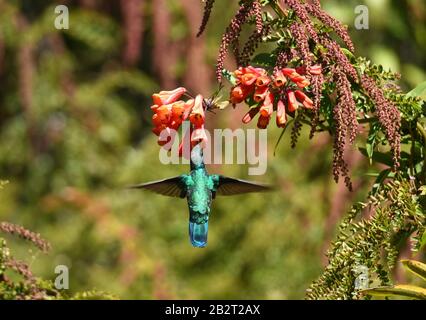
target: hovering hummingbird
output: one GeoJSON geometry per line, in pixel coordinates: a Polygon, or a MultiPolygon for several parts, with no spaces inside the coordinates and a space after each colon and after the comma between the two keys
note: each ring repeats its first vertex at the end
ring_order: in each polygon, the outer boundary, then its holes
{"type": "Polygon", "coordinates": [[[141,184],[132,186],[129,188],[144,189],[163,195],[173,197],[187,198],[189,213],[189,236],[191,244],[195,247],[204,248],[207,244],[208,225],[212,200],[218,195],[226,196],[256,192],[263,192],[272,190],[269,186],[265,185],[219,175],[209,175],[205,166],[201,145],[197,144],[191,151],[190,158],[190,173],[171,178],[141,184]]]}

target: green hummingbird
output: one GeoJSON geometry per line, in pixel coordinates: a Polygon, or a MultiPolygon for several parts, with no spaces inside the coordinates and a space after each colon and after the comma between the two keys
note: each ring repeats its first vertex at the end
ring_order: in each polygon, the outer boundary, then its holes
{"type": "Polygon", "coordinates": [[[216,195],[221,195],[225,196],[249,193],[271,191],[270,187],[266,185],[228,177],[220,175],[209,175],[205,166],[201,145],[197,145],[191,150],[190,159],[190,173],[171,178],[131,186],[130,188],[141,189],[145,189],[165,196],[185,198],[186,196],[189,210],[189,236],[191,244],[195,247],[202,248],[207,245],[208,224],[211,211],[211,204],[216,195]]]}

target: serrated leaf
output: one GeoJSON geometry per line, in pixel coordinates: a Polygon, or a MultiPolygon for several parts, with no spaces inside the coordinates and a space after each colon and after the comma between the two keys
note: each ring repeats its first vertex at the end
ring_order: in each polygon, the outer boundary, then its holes
{"type": "Polygon", "coordinates": [[[424,280],[426,280],[426,264],[422,263],[418,261],[410,260],[402,260],[401,262],[405,268],[417,276],[423,279],[424,280]]]}
{"type": "Polygon", "coordinates": [[[368,294],[375,296],[398,296],[412,298],[422,300],[426,300],[426,289],[420,287],[409,285],[395,285],[397,286],[382,287],[369,289],[360,291],[363,293],[368,294]]]}
{"type": "Polygon", "coordinates": [[[408,93],[407,94],[408,97],[419,97],[424,100],[426,101],[426,81],[421,83],[408,93]]]}
{"type": "Polygon", "coordinates": [[[377,177],[373,186],[371,193],[374,195],[379,191],[381,186],[383,185],[384,181],[389,175],[391,173],[391,169],[388,169],[381,171],[379,175],[377,177]]]}

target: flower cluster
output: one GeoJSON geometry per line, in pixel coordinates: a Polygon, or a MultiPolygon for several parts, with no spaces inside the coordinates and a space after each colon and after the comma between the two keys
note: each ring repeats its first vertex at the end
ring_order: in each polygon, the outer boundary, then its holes
{"type": "Polygon", "coordinates": [[[158,137],[158,144],[168,149],[171,148],[175,131],[177,131],[185,120],[189,120],[192,124],[191,141],[191,145],[194,146],[201,142],[204,144],[207,140],[207,136],[204,129],[205,117],[205,113],[204,100],[203,96],[199,95],[186,101],[180,100],[186,92],[186,88],[180,87],[170,91],[162,91],[152,95],[153,104],[150,109],[154,112],[152,119],[154,126],[152,130],[158,137]]]}
{"type": "Polygon", "coordinates": [[[260,114],[257,125],[259,129],[265,129],[268,125],[274,111],[276,111],[276,123],[278,127],[285,127],[287,120],[286,113],[293,113],[298,109],[300,105],[307,109],[313,109],[313,101],[302,91],[311,85],[305,74],[318,75],[322,73],[321,66],[317,65],[310,67],[286,68],[275,70],[271,78],[265,69],[250,66],[246,67],[241,67],[234,72],[236,80],[236,85],[232,88],[230,96],[230,102],[234,105],[244,102],[253,106],[243,119],[243,123],[248,123],[258,114],[260,114]]]}

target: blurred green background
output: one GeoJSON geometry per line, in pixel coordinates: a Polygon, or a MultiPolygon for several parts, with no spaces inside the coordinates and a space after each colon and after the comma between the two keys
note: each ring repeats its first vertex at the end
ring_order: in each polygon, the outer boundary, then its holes
{"type": "MultiPolygon", "coordinates": [[[[126,185],[178,175],[189,170],[185,165],[166,166],[159,163],[157,140],[151,132],[150,95],[157,90],[185,86],[192,91],[208,95],[215,90],[214,65],[221,34],[235,11],[236,3],[217,0],[206,34],[197,40],[194,36],[200,24],[203,4],[193,0],[34,1],[0,1],[0,178],[10,182],[0,194],[0,220],[14,222],[40,233],[51,242],[53,248],[47,256],[37,253],[24,243],[8,238],[15,256],[31,261],[31,266],[37,275],[54,279],[54,267],[61,263],[70,267],[70,290],[74,292],[94,288],[110,292],[121,298],[140,299],[188,299],[219,298],[300,299],[311,282],[320,274],[326,260],[324,254],[334,234],[335,226],[352,202],[365,196],[373,180],[362,173],[374,169],[354,150],[348,150],[348,160],[355,183],[355,193],[349,193],[342,184],[335,184],[332,179],[330,138],[322,133],[309,142],[307,128],[302,134],[297,149],[291,150],[288,131],[275,156],[273,150],[280,131],[272,126],[268,130],[268,169],[265,176],[253,178],[278,185],[278,191],[265,195],[250,195],[221,198],[214,202],[207,249],[194,249],[189,245],[187,207],[185,201],[124,189],[126,185]],[[56,30],[54,7],[59,4],[67,4],[70,14],[69,30],[56,30]]],[[[426,78],[426,3],[422,0],[333,1],[323,3],[327,11],[349,25],[358,53],[402,73],[402,88],[409,89],[426,78]],[[354,9],[359,4],[368,5],[370,30],[353,29],[354,9]]],[[[239,128],[244,110],[242,105],[235,110],[229,109],[207,119],[209,128],[239,128]]],[[[238,165],[211,166],[209,171],[247,179],[247,167],[238,165]]],[[[226,63],[232,69],[233,60],[226,63]]]]}

